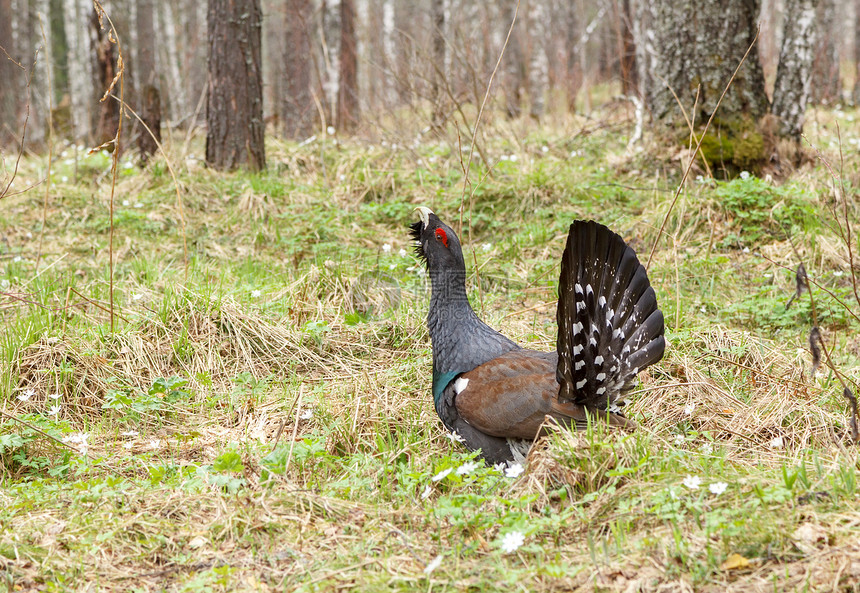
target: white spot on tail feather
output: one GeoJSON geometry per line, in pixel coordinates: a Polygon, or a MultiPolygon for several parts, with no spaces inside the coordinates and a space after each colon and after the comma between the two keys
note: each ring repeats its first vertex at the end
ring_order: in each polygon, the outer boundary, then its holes
{"type": "Polygon", "coordinates": [[[581,310],[585,309],[586,305],[585,305],[584,301],[577,301],[576,304],[576,311],[578,312],[581,310]]]}
{"type": "Polygon", "coordinates": [[[591,337],[589,341],[590,345],[595,346],[597,346],[597,342],[595,338],[593,337],[591,337]]]}
{"type": "Polygon", "coordinates": [[[604,361],[604,357],[600,355],[599,355],[594,359],[594,363],[598,365],[602,364],[604,361]]]}
{"type": "Polygon", "coordinates": [[[578,370],[577,371],[581,368],[585,366],[585,361],[576,361],[574,365],[574,370],[578,370]]]}
{"type": "Polygon", "coordinates": [[[581,345],[575,345],[573,349],[573,356],[576,356],[580,354],[583,350],[583,346],[581,345]]]}
{"type": "Polygon", "coordinates": [[[607,301],[606,302],[606,298],[602,295],[601,295],[598,300],[598,303],[601,308],[605,306],[607,301]]]}
{"type": "Polygon", "coordinates": [[[576,283],[574,288],[576,293],[581,295],[583,292],[582,286],[578,283],[576,283]]]}
{"type": "Polygon", "coordinates": [[[572,330],[574,335],[578,335],[582,330],[583,326],[581,322],[578,322],[573,325],[572,330]]]}
{"type": "Polygon", "coordinates": [[[592,286],[589,284],[587,284],[586,287],[586,294],[593,294],[594,291],[593,290],[592,286]]]}
{"type": "Polygon", "coordinates": [[[596,380],[598,381],[602,381],[606,378],[606,374],[604,373],[600,373],[596,375],[596,380]]]}
{"type": "Polygon", "coordinates": [[[455,380],[454,387],[456,394],[459,394],[464,391],[467,387],[469,382],[468,378],[460,377],[455,380]]]}
{"type": "Polygon", "coordinates": [[[606,389],[605,387],[601,387],[596,390],[596,394],[599,395],[603,395],[601,394],[605,393],[606,389]]]}
{"type": "Polygon", "coordinates": [[[583,380],[577,382],[575,385],[576,389],[581,389],[587,382],[587,380],[585,379],[581,379],[583,380]]]}

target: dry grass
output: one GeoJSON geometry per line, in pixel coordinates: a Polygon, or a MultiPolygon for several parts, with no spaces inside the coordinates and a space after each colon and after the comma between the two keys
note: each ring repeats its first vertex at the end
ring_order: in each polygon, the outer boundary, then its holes
{"type": "MultiPolygon", "coordinates": [[[[436,209],[453,214],[459,201],[458,162],[442,145],[400,152],[350,141],[336,146],[270,146],[274,172],[263,176],[211,174],[189,163],[181,173],[191,260],[184,264],[172,188],[155,161],[117,186],[132,204],[118,209],[117,332],[108,328],[102,173],[84,171],[81,184],[61,187],[49,213],[44,262],[54,265],[37,274],[27,232],[41,215],[28,193],[3,201],[10,252],[0,253],[5,271],[0,314],[8,327],[0,369],[1,409],[0,586],[13,590],[185,591],[498,590],[561,591],[674,591],[857,590],[858,577],[856,450],[848,443],[844,405],[829,374],[809,380],[804,325],[769,313],[770,326],[741,327],[719,310],[755,293],[763,277],[793,263],[785,238],[773,237],[751,254],[721,243],[739,224],[711,201],[708,185],[691,186],[667,227],[673,235],[650,269],[671,329],[666,358],[644,374],[632,407],[638,431],[557,432],[532,449],[525,474],[513,480],[485,467],[432,480],[441,470],[463,468],[470,456],[445,437],[429,397],[431,355],[424,323],[427,293],[411,256],[401,257],[412,205],[444,188],[436,209]],[[499,540],[513,529],[525,533],[526,543],[514,554],[501,553],[499,540]],[[186,396],[151,392],[155,382],[179,376],[186,396]],[[117,391],[146,407],[105,407],[117,391]],[[440,554],[443,562],[429,575],[423,570],[440,554]],[[696,490],[683,484],[688,476],[703,480],[696,490]],[[721,495],[708,490],[717,481],[728,485],[721,495]],[[734,552],[748,564],[726,565],[734,552]],[[55,393],[62,410],[48,414],[55,393]],[[84,432],[85,444],[67,439],[84,432]]],[[[638,184],[638,171],[675,166],[624,154],[605,172],[605,151],[623,152],[627,144],[615,129],[566,121],[569,140],[537,130],[517,145],[488,137],[489,153],[519,154],[485,181],[473,215],[475,300],[487,320],[525,345],[548,350],[555,344],[553,279],[568,220],[589,214],[614,223],[646,252],[670,192],[644,191],[640,200],[623,201],[613,183],[638,184]],[[567,159],[573,146],[591,156],[567,159]],[[545,157],[536,142],[553,145],[545,157]]],[[[797,237],[798,248],[824,280],[846,263],[838,239],[819,228],[813,241],[797,237]]],[[[775,277],[763,310],[787,300],[791,278],[775,277]]],[[[850,344],[835,351],[843,372],[855,373],[850,344]]],[[[821,171],[801,170],[806,188],[821,185],[821,171]]],[[[38,162],[27,162],[23,174],[36,176],[38,162]]],[[[500,123],[499,139],[512,132],[500,123]]]]}

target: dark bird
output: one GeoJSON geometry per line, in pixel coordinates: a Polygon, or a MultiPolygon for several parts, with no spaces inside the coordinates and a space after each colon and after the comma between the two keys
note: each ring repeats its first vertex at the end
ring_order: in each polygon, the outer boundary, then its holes
{"type": "Polygon", "coordinates": [[[644,267],[619,235],[594,221],[575,221],[571,224],[561,264],[557,313],[558,333],[556,353],[524,349],[481,321],[470,306],[466,292],[464,259],[458,236],[428,208],[419,207],[420,220],[410,226],[418,255],[426,261],[432,291],[427,321],[432,342],[433,362],[432,392],[436,411],[447,428],[456,433],[470,450],[479,450],[488,463],[522,461],[549,416],[563,426],[582,429],[587,425],[588,416],[605,418],[611,425],[632,427],[636,424],[623,416],[624,396],[633,386],[639,371],[661,359],[665,348],[663,317],[644,267]]]}

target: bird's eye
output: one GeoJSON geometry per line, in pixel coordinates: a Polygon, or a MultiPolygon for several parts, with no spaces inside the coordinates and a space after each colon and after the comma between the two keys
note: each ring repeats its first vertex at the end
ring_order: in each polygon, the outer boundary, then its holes
{"type": "Polygon", "coordinates": [[[435,232],[435,237],[437,241],[441,241],[446,248],[448,247],[448,238],[446,233],[444,229],[438,228],[435,232]]]}

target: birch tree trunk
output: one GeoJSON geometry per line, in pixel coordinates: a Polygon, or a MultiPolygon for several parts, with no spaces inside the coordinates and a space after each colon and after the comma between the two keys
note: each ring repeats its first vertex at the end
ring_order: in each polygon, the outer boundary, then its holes
{"type": "Polygon", "coordinates": [[[325,68],[323,86],[326,108],[326,116],[330,124],[337,125],[336,119],[337,100],[339,93],[339,88],[341,28],[341,0],[323,0],[322,19],[322,34],[325,68]]]}
{"type": "Polygon", "coordinates": [[[435,64],[435,70],[432,75],[431,100],[433,107],[433,125],[437,127],[442,125],[444,118],[444,112],[443,87],[446,83],[447,77],[447,51],[445,35],[446,21],[446,0],[431,0],[431,15],[433,27],[432,36],[432,58],[435,64]]]}
{"type": "Polygon", "coordinates": [[[855,106],[860,105],[860,0],[854,0],[854,43],[853,52],[855,68],[855,73],[854,84],[852,94],[852,99],[855,106]]]}
{"type": "Polygon", "coordinates": [[[209,79],[207,115],[206,163],[218,170],[234,169],[243,166],[253,171],[265,168],[261,52],[261,13],[259,0],[208,0],[209,79]]]}
{"type": "Polygon", "coordinates": [[[93,61],[92,56],[95,50],[92,35],[93,31],[90,23],[93,7],[91,0],[64,0],[65,26],[66,38],[68,45],[67,59],[68,69],[68,85],[73,137],[88,143],[91,142],[91,122],[93,107],[93,61]]]}
{"type": "Polygon", "coordinates": [[[797,141],[800,140],[806,108],[809,99],[811,79],[811,72],[817,39],[816,28],[816,6],[819,0],[786,0],[783,38],[780,51],[773,96],[772,113],[780,118],[781,128],[780,133],[797,141]]]}
{"type": "Polygon", "coordinates": [[[528,77],[530,108],[530,116],[534,119],[538,119],[543,116],[545,109],[545,101],[548,84],[548,72],[547,41],[550,37],[549,16],[545,0],[529,0],[526,22],[529,33],[530,57],[528,71],[528,77]]]}

